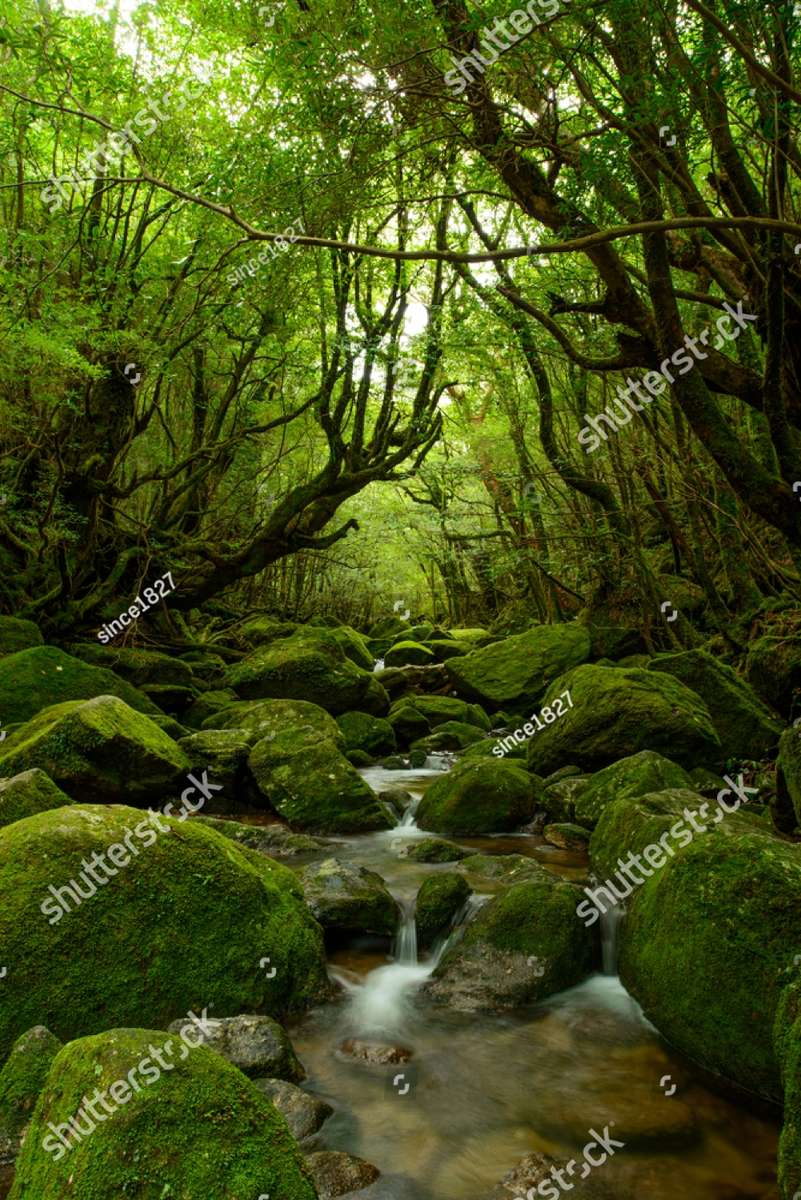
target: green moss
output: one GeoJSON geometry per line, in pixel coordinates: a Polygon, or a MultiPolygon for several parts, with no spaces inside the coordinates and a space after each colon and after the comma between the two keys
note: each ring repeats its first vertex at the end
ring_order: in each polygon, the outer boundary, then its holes
{"type": "MultiPolygon", "coordinates": [[[[487,740],[484,734],[473,725],[458,721],[449,721],[441,723],[428,735],[412,743],[412,749],[422,749],[429,753],[440,751],[455,751],[464,749],[473,744],[487,740]]],[[[494,744],[494,740],[490,739],[490,745],[494,744]]]]}
{"type": "Polygon", "coordinates": [[[590,636],[587,629],[574,623],[570,625],[536,626],[523,633],[492,644],[462,657],[449,660],[445,665],[454,687],[460,696],[474,700],[493,708],[534,703],[552,680],[588,658],[590,651],[590,636]]]}
{"type": "Polygon", "coordinates": [[[327,846],[327,842],[302,834],[295,834],[281,825],[249,825],[230,820],[203,816],[193,818],[194,823],[200,822],[227,837],[250,849],[276,858],[291,857],[318,852],[327,846]]]}
{"type": "Polygon", "coordinates": [[[463,876],[454,872],[446,872],[428,876],[418,891],[415,909],[415,919],[419,944],[424,947],[432,945],[436,938],[447,932],[454,917],[464,905],[470,894],[470,888],[463,876]]]}
{"type": "Polygon", "coordinates": [[[566,822],[547,824],[543,830],[543,835],[548,842],[560,848],[572,851],[585,851],[588,847],[590,839],[590,831],[583,827],[573,823],[566,822]]]}
{"type": "Polygon", "coordinates": [[[391,936],[396,932],[399,913],[397,904],[388,890],[384,879],[376,872],[329,858],[320,863],[308,866],[301,871],[298,877],[312,913],[324,928],[344,932],[355,932],[391,936]]]}
{"type": "Polygon", "coordinates": [[[32,621],[6,616],[0,616],[0,657],[35,647],[43,645],[43,637],[38,627],[32,621]]]}
{"type": "Polygon", "coordinates": [[[605,807],[614,800],[637,796],[670,788],[692,789],[690,778],[684,769],[661,755],[651,750],[644,750],[626,757],[593,774],[575,794],[575,817],[580,823],[595,827],[605,807]]]}
{"type": "Polygon", "coordinates": [[[238,703],[236,693],[229,689],[217,689],[202,693],[182,716],[184,723],[192,729],[200,729],[205,723],[212,728],[220,726],[216,723],[221,714],[234,705],[238,703]]]}
{"type": "Polygon", "coordinates": [[[374,757],[393,752],[397,749],[394,730],[388,720],[360,712],[347,712],[338,717],[336,722],[342,734],[346,751],[360,750],[374,757]]]}
{"type": "Polygon", "coordinates": [[[96,642],[76,644],[69,649],[77,658],[94,665],[107,668],[139,689],[148,684],[176,685],[182,687],[191,688],[196,681],[192,666],[176,656],[139,648],[110,645],[103,645],[96,642]]]}
{"type": "Polygon", "coordinates": [[[364,670],[372,671],[375,663],[375,658],[367,646],[365,639],[356,631],[348,626],[337,626],[330,631],[348,659],[364,670]]]}
{"type": "MultiPolygon", "coordinates": [[[[38,1200],[61,1200],[73,1191],[73,1180],[80,1180],[80,1200],[117,1200],[131,1196],[141,1200],[164,1200],[168,1197],[202,1197],[206,1200],[253,1200],[268,1194],[287,1200],[315,1200],[316,1194],[301,1154],[282,1117],[271,1102],[237,1069],[207,1048],[187,1049],[162,1031],[125,1028],[78,1040],[64,1047],[54,1061],[22,1151],[10,1200],[36,1196],[38,1200]],[[41,1147],[51,1125],[61,1125],[80,1112],[84,1098],[129,1078],[132,1070],[140,1090],[133,1091],[129,1082],[127,1103],[109,1099],[117,1110],[58,1160],[41,1147]],[[171,1067],[150,1081],[156,1068],[153,1047],[171,1067]],[[172,1040],[172,1051],[162,1049],[172,1040]]],[[[79,1123],[88,1131],[91,1117],[85,1112],[79,1123]]]]}
{"type": "Polygon", "coordinates": [[[420,694],[404,698],[400,703],[410,705],[427,719],[432,730],[445,723],[457,722],[473,726],[481,731],[489,731],[491,727],[490,719],[480,705],[472,703],[450,696],[420,694]]]}
{"type": "Polygon", "coordinates": [[[237,845],[206,826],[159,817],[163,834],[142,811],[120,806],[73,806],[27,818],[0,831],[0,940],[8,973],[2,984],[4,1003],[0,1011],[0,1055],[28,1028],[43,1023],[63,1040],[139,1020],[161,1025],[204,1005],[216,1016],[265,1011],[273,1015],[301,1009],[327,991],[321,932],[309,913],[293,873],[272,860],[237,845]],[[81,863],[123,841],[138,852],[105,883],[93,884],[81,863]],[[59,892],[67,909],[60,917],[50,887],[62,889],[76,879],[86,899],[59,892]],[[268,955],[276,975],[268,980],[258,965],[268,955]]]}
{"type": "Polygon", "coordinates": [[[469,852],[456,844],[445,840],[434,838],[425,838],[411,843],[404,857],[412,861],[426,863],[444,863],[458,861],[468,856],[469,852]]]}
{"type": "Polygon", "coordinates": [[[700,697],[671,675],[637,669],[606,668],[595,665],[582,665],[562,676],[549,689],[540,707],[551,706],[564,691],[569,692],[573,707],[565,706],[563,713],[530,740],[528,747],[528,765],[535,772],[547,774],[568,763],[574,763],[589,771],[595,771],[625,756],[647,749],[663,753],[682,766],[714,765],[722,759],[720,743],[708,709],[700,697]]]}
{"type": "Polygon", "coordinates": [[[472,760],[460,763],[447,774],[437,778],[424,794],[417,811],[417,822],[420,828],[437,832],[469,836],[517,829],[533,816],[537,803],[537,790],[530,775],[520,767],[501,761],[472,760]]]}
{"type": "Polygon", "coordinates": [[[794,812],[797,824],[801,825],[801,726],[796,726],[788,728],[781,736],[778,761],[777,778],[777,791],[779,802],[794,812]]]}
{"type": "Polygon", "coordinates": [[[4,723],[13,724],[28,721],[44,708],[64,701],[90,699],[100,695],[110,695],[118,697],[136,711],[148,714],[157,714],[160,710],[144,694],[107,669],[88,665],[52,646],[41,646],[10,654],[0,659],[0,691],[4,723]]]}
{"type": "Polygon", "coordinates": [[[385,667],[400,667],[408,665],[426,665],[435,661],[433,652],[421,644],[411,640],[404,639],[393,644],[386,652],[384,656],[385,667]]]}
{"type": "Polygon", "coordinates": [[[29,1121],[38,1097],[43,1087],[52,1063],[62,1045],[44,1026],[36,1026],[25,1033],[15,1042],[0,1074],[0,1143],[5,1139],[13,1145],[29,1121]]]}
{"type": "Polygon", "coordinates": [[[782,713],[789,713],[793,698],[801,687],[801,639],[796,628],[791,626],[786,632],[767,634],[752,641],[749,645],[745,669],[747,679],[765,701],[782,713]]]}
{"type": "Polygon", "coordinates": [[[783,1200],[791,1200],[801,1188],[801,982],[797,979],[785,988],[780,999],[774,1029],[774,1050],[779,1064],[784,1096],[784,1118],[779,1147],[778,1172],[780,1191],[783,1200]]]}
{"type": "Polygon", "coordinates": [[[31,769],[7,779],[0,779],[0,826],[4,826],[39,812],[55,809],[72,803],[69,797],[55,785],[46,773],[39,769],[31,769]]]}
{"type": "Polygon", "coordinates": [[[80,801],[112,802],[125,798],[141,804],[160,798],[192,767],[190,761],[176,743],[152,721],[114,696],[100,696],[88,701],[68,701],[45,709],[4,742],[0,759],[0,772],[11,775],[36,767],[40,768],[73,799],[80,801]]]}

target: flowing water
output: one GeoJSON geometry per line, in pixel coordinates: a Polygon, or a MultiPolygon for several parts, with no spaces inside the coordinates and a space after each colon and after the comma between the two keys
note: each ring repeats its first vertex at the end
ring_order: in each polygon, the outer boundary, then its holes
{"type": "MultiPolygon", "coordinates": [[[[345,839],[332,849],[336,856],[380,872],[403,912],[394,947],[361,941],[332,955],[331,975],[342,987],[341,999],[309,1013],[291,1029],[294,1045],[309,1074],[304,1087],[327,1098],[336,1109],[317,1136],[317,1147],[350,1151],[374,1163],[383,1174],[364,1194],[372,1200],[488,1200],[503,1175],[532,1150],[570,1159],[607,1126],[624,1146],[597,1172],[624,1197],[654,1200],[774,1200],[777,1115],[714,1087],[665,1044],[614,975],[617,931],[622,912],[608,913],[602,928],[605,972],[526,1011],[511,1015],[459,1014],[432,1003],[421,989],[434,970],[445,946],[418,958],[413,902],[423,878],[453,866],[417,864],[402,857],[403,847],[424,835],[416,826],[413,813],[425,787],[448,763],[429,763],[426,770],[389,772],[375,767],[361,772],[375,790],[400,785],[413,794],[413,802],[394,830],[345,839]],[[356,1060],[341,1048],[351,1038],[389,1044],[402,1052],[396,1060],[378,1067],[356,1060]]],[[[521,836],[460,841],[484,852],[529,854],[569,879],[586,875],[586,862],[545,846],[540,838],[521,836]]],[[[474,897],[462,919],[469,920],[486,897],[474,897]]],[[[512,1200],[525,1193],[503,1191],[512,1200]]]]}

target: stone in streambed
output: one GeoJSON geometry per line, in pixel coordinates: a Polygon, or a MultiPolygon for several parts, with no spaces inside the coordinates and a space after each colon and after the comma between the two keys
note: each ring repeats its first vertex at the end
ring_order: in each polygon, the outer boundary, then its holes
{"type": "Polygon", "coordinates": [[[343,736],[345,752],[359,750],[375,758],[384,754],[393,753],[396,749],[396,740],[394,731],[388,720],[360,712],[352,711],[340,715],[336,722],[343,736]]]}
{"type": "Polygon", "coordinates": [[[471,852],[452,842],[436,838],[424,838],[412,843],[402,852],[401,856],[416,862],[427,863],[442,863],[455,862],[466,858],[471,852]]]}
{"type": "Polygon", "coordinates": [[[339,1048],[340,1052],[349,1057],[372,1066],[379,1066],[409,1062],[412,1057],[412,1051],[404,1047],[360,1039],[347,1039],[339,1048]]]}
{"type": "Polygon", "coordinates": [[[203,727],[212,728],[220,728],[224,726],[218,720],[228,709],[239,702],[236,693],[229,689],[214,689],[202,693],[182,715],[182,720],[187,727],[196,731],[203,727]]]}
{"type": "Polygon", "coordinates": [[[380,875],[365,868],[347,864],[331,858],[306,868],[298,875],[307,902],[315,918],[325,929],[343,933],[363,933],[377,935],[393,936],[397,928],[399,916],[398,906],[380,875]]]}
{"type": "Polygon", "coordinates": [[[8,778],[0,779],[0,826],[4,826],[37,813],[52,810],[72,803],[70,797],[54,784],[47,774],[39,768],[33,768],[8,778]]]}
{"type": "Polygon", "coordinates": [[[436,779],[426,791],[417,810],[416,819],[420,828],[446,834],[468,836],[515,830],[530,820],[539,804],[537,786],[531,776],[519,766],[500,761],[492,762],[479,759],[457,764],[450,772],[436,779]]]}
{"type": "Polygon", "coordinates": [[[43,1026],[36,1026],[25,1033],[16,1041],[0,1074],[0,1163],[12,1161],[16,1157],[26,1128],[53,1061],[63,1044],[43,1026]]]}
{"type": "Polygon", "coordinates": [[[493,710],[508,705],[515,708],[536,702],[553,679],[586,660],[590,656],[591,640],[587,629],[574,623],[569,625],[542,625],[476,650],[466,656],[447,660],[445,667],[456,693],[466,699],[475,700],[493,710]]]}
{"type": "Polygon", "coordinates": [[[570,851],[585,852],[588,848],[591,835],[590,831],[579,825],[568,823],[553,823],[545,826],[542,832],[545,840],[556,847],[570,851]]]}
{"type": "Polygon", "coordinates": [[[68,701],[87,700],[103,695],[117,696],[135,711],[153,716],[162,715],[161,710],[139,690],[110,670],[89,665],[53,646],[38,646],[0,658],[0,693],[3,699],[3,723],[12,725],[28,721],[45,708],[68,701]]]}
{"type": "Polygon", "coordinates": [[[415,909],[415,919],[418,941],[421,948],[428,948],[441,936],[448,931],[456,914],[461,910],[471,893],[470,888],[463,875],[451,872],[433,874],[423,882],[417,894],[415,909]]]}
{"type": "Polygon", "coordinates": [[[425,665],[436,661],[434,654],[429,648],[417,642],[410,640],[403,640],[392,645],[386,652],[384,656],[384,663],[387,668],[396,667],[402,667],[408,665],[425,665]]]}
{"type": "Polygon", "coordinates": [[[590,780],[592,776],[579,774],[574,776],[564,777],[543,788],[543,798],[542,805],[551,821],[572,823],[576,818],[576,801],[590,780]]]}
{"type": "Polygon", "coordinates": [[[379,1178],[380,1172],[374,1165],[356,1156],[340,1151],[319,1151],[307,1156],[306,1162],[312,1176],[319,1200],[332,1200],[337,1197],[363,1190],[379,1178]]]}
{"type": "Polygon", "coordinates": [[[254,735],[254,741],[268,740],[274,742],[279,747],[286,743],[288,747],[316,744],[320,740],[332,741],[341,748],[345,744],[343,735],[336,720],[319,705],[305,700],[268,699],[256,701],[238,701],[227,708],[214,719],[214,726],[208,721],[204,722],[205,727],[218,729],[235,730],[254,735]]]}
{"type": "Polygon", "coordinates": [[[257,735],[235,729],[217,729],[196,732],[179,740],[178,745],[192,763],[192,770],[196,773],[206,769],[211,779],[224,790],[205,799],[204,813],[230,812],[243,803],[255,798],[248,774],[247,761],[251,745],[257,735]]]}
{"type": "Polygon", "coordinates": [[[326,840],[312,837],[308,835],[294,833],[283,825],[274,824],[269,826],[245,824],[230,820],[203,816],[194,818],[195,823],[203,824],[249,849],[273,858],[290,858],[305,854],[316,853],[326,849],[330,843],[326,840]]]}
{"type": "Polygon", "coordinates": [[[241,1197],[253,1200],[267,1194],[287,1200],[315,1200],[317,1193],[301,1154],[280,1113],[241,1072],[205,1046],[164,1050],[168,1038],[158,1029],[123,1028],[72,1041],[55,1058],[41,1094],[17,1164],[10,1200],[59,1200],[72,1194],[99,1200],[120,1200],[121,1196],[241,1197]],[[86,1111],[80,1125],[90,1136],[68,1138],[69,1150],[57,1155],[42,1147],[50,1136],[56,1148],[64,1149],[51,1130],[79,1114],[84,1099],[101,1090],[119,1106],[111,1120],[93,1122],[86,1111]],[[169,1067],[158,1072],[152,1056],[155,1046],[169,1067]],[[137,1071],[137,1089],[126,1083],[131,1071],[137,1071]],[[115,1097],[120,1080],[126,1085],[115,1097]]]}
{"type": "Polygon", "coordinates": [[[306,1077],[306,1073],[295,1053],[289,1038],[282,1026],[270,1017],[262,1015],[240,1015],[226,1018],[205,1018],[202,1033],[191,1020],[182,1018],[170,1023],[168,1031],[179,1035],[185,1030],[196,1030],[196,1041],[202,1037],[203,1044],[220,1055],[250,1077],[269,1076],[297,1083],[306,1077]]]}
{"type": "Polygon", "coordinates": [[[411,745],[412,751],[423,750],[427,754],[442,751],[458,751],[466,748],[478,742],[486,742],[486,735],[472,725],[456,721],[449,721],[439,725],[429,734],[424,737],[414,741],[411,745]]]}
{"type": "Polygon", "coordinates": [[[574,806],[576,821],[594,828],[606,806],[613,801],[674,788],[692,789],[692,782],[687,772],[680,766],[652,750],[643,750],[636,754],[628,756],[594,773],[575,794],[574,806]]]}
{"type": "Polygon", "coordinates": [[[333,1106],[321,1099],[305,1092],[300,1088],[281,1079],[269,1078],[253,1079],[254,1086],[270,1100],[286,1121],[291,1134],[299,1142],[310,1137],[320,1129],[326,1120],[334,1111],[333,1106]]]}

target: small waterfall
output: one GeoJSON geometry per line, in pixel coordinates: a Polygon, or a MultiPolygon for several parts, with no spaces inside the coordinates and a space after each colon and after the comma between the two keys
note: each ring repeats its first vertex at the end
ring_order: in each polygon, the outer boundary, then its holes
{"type": "Polygon", "coordinates": [[[608,911],[601,913],[600,924],[602,944],[602,956],[603,974],[613,976],[618,976],[618,954],[619,926],[625,914],[625,908],[621,902],[617,902],[608,911]]]}
{"type": "Polygon", "coordinates": [[[379,658],[375,660],[373,668],[373,673],[379,672],[384,669],[384,658],[379,658]]]}
{"type": "Polygon", "coordinates": [[[415,900],[411,899],[406,901],[399,901],[401,908],[401,915],[395,940],[394,951],[395,962],[399,965],[405,966],[416,965],[418,961],[417,940],[415,913],[415,900]]]}

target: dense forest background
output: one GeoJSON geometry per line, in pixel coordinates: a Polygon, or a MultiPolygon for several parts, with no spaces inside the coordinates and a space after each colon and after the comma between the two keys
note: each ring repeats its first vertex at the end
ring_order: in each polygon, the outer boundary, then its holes
{"type": "Polygon", "coordinates": [[[641,631],[648,646],[687,644],[716,633],[736,653],[756,631],[780,640],[795,632],[801,568],[801,239],[797,6],[790,3],[612,0],[542,0],[531,32],[491,34],[508,9],[449,0],[395,4],[162,0],[120,13],[119,4],[78,9],[6,0],[0,11],[0,292],[0,602],[5,611],[40,622],[50,640],[90,634],[154,578],[170,570],[177,590],[146,627],[165,641],[213,635],[215,622],[254,606],[304,620],[323,613],[360,626],[403,610],[460,625],[568,619],[584,610],[641,631]],[[656,370],[689,338],[697,339],[692,367],[589,452],[581,427],[616,400],[616,388],[656,370]],[[754,316],[725,339],[713,331],[729,309],[754,316]],[[460,71],[457,64],[478,49],[485,63],[460,71]]]}

